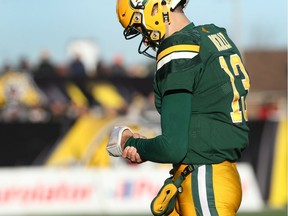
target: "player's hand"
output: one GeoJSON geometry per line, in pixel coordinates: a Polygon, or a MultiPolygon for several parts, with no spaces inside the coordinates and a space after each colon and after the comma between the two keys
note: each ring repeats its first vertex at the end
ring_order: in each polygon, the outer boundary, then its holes
{"type": "Polygon", "coordinates": [[[123,151],[124,149],[125,144],[130,137],[133,136],[133,132],[127,129],[123,131],[121,139],[121,145],[123,151]]]}
{"type": "Polygon", "coordinates": [[[137,149],[135,147],[129,146],[125,148],[122,154],[122,157],[125,158],[129,159],[131,162],[136,163],[141,163],[143,162],[140,156],[137,152],[137,149]]]}
{"type": "Polygon", "coordinates": [[[122,157],[125,158],[129,159],[131,162],[135,163],[139,163],[143,162],[140,156],[137,152],[137,149],[135,147],[129,146],[124,149],[123,149],[125,144],[128,139],[132,136],[135,138],[147,138],[137,133],[132,133],[132,132],[128,130],[124,130],[122,136],[121,145],[123,150],[122,157]]]}

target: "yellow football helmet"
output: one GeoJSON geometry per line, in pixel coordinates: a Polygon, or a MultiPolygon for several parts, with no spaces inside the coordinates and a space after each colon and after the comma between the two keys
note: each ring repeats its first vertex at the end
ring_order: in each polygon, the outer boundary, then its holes
{"type": "Polygon", "coordinates": [[[147,53],[149,48],[156,49],[161,41],[164,37],[166,32],[166,24],[170,24],[170,11],[175,9],[180,3],[185,7],[189,0],[117,0],[116,7],[116,11],[119,21],[124,28],[124,32],[123,32],[125,39],[129,40],[141,34],[142,38],[138,50],[139,53],[154,58],[151,54],[147,53]],[[146,46],[145,48],[141,48],[144,43],[146,46]]]}

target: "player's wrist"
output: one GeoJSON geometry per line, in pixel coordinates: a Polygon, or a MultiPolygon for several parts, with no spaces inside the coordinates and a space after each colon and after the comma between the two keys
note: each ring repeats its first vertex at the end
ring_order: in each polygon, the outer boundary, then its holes
{"type": "Polygon", "coordinates": [[[130,146],[133,146],[132,143],[135,138],[133,136],[129,136],[131,137],[128,137],[123,145],[123,149],[122,147],[123,151],[126,147],[130,146]]]}

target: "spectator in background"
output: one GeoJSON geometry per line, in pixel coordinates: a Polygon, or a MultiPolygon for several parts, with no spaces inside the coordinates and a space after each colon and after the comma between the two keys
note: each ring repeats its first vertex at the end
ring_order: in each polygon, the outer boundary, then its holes
{"type": "Polygon", "coordinates": [[[72,61],[69,66],[69,74],[71,78],[87,78],[86,71],[85,72],[85,67],[79,55],[76,55],[74,59],[72,61]]]}
{"type": "Polygon", "coordinates": [[[111,75],[114,76],[126,76],[126,72],[127,72],[125,67],[124,64],[124,60],[122,55],[120,54],[118,54],[114,57],[113,62],[113,63],[111,67],[111,75]]]}
{"type": "Polygon", "coordinates": [[[73,60],[70,62],[69,67],[69,77],[70,79],[76,86],[83,95],[83,96],[87,102],[86,106],[93,106],[97,104],[98,104],[93,97],[89,89],[89,84],[90,82],[87,75],[86,71],[85,66],[81,59],[81,56],[76,54],[73,60]]]}
{"type": "Polygon", "coordinates": [[[41,57],[39,65],[35,68],[34,75],[35,80],[40,89],[44,92],[48,100],[48,109],[51,113],[53,117],[59,118],[61,116],[65,115],[70,100],[65,89],[63,80],[63,76],[60,76],[51,60],[51,56],[49,51],[46,50],[41,53],[41,57]]]}
{"type": "Polygon", "coordinates": [[[51,59],[50,52],[46,50],[41,53],[41,57],[39,65],[36,68],[35,73],[34,71],[34,76],[36,79],[47,78],[55,78],[57,77],[56,73],[56,69],[54,65],[51,61],[51,59]]]}
{"type": "Polygon", "coordinates": [[[106,78],[111,76],[111,69],[110,65],[108,65],[105,61],[101,60],[100,60],[97,65],[96,72],[97,77],[102,78],[106,78]]]}
{"type": "Polygon", "coordinates": [[[18,68],[20,72],[25,72],[30,74],[32,72],[31,69],[29,62],[25,57],[22,57],[19,62],[18,68]]]}
{"type": "Polygon", "coordinates": [[[45,112],[42,108],[46,101],[46,99],[38,88],[29,74],[16,71],[10,69],[4,72],[0,77],[0,107],[1,119],[7,122],[28,121],[46,121],[46,116],[45,112]]]}

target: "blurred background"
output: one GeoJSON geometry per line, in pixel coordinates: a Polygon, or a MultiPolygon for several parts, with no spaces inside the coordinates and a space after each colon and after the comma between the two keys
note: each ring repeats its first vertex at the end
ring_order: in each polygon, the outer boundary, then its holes
{"type": "MultiPolygon", "coordinates": [[[[115,11],[115,1],[75,0],[0,0],[0,196],[0,215],[136,215],[149,215],[150,202],[169,174],[169,166],[149,163],[133,165],[122,159],[109,157],[105,149],[111,129],[115,125],[126,125],[148,137],[152,137],[160,134],[159,116],[154,107],[153,90],[154,61],[138,54],[137,51],[140,40],[126,41],[123,36],[123,30],[117,19],[115,11]]],[[[191,0],[186,10],[187,15],[196,25],[210,23],[225,27],[231,37],[240,49],[247,70],[251,77],[251,87],[248,103],[250,134],[250,143],[238,164],[242,180],[243,200],[239,215],[287,215],[287,0],[276,0],[272,2],[240,0],[197,1],[191,0]]]]}

